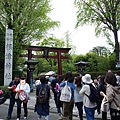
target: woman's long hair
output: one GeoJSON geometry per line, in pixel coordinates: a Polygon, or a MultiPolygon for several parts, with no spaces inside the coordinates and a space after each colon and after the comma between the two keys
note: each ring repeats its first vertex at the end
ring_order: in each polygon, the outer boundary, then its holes
{"type": "Polygon", "coordinates": [[[105,77],[105,82],[113,86],[117,86],[117,81],[116,77],[112,72],[108,72],[105,77]]]}
{"type": "Polygon", "coordinates": [[[72,72],[68,71],[65,76],[65,80],[67,80],[69,82],[73,82],[74,80],[74,76],[73,78],[72,72]]]}
{"type": "Polygon", "coordinates": [[[82,87],[82,78],[79,76],[78,75],[75,79],[75,83],[77,87],[82,87]]]}

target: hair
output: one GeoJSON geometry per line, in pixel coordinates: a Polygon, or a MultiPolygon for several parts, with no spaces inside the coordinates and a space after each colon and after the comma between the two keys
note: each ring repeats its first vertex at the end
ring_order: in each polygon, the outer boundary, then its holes
{"type": "Polygon", "coordinates": [[[58,78],[58,83],[60,84],[64,79],[63,75],[59,75],[58,78]]]}
{"type": "Polygon", "coordinates": [[[46,79],[45,76],[40,76],[40,81],[42,84],[46,83],[46,79]]]}
{"type": "Polygon", "coordinates": [[[69,82],[73,82],[74,80],[74,76],[73,78],[72,72],[68,71],[65,76],[65,80],[67,80],[69,82]]]}
{"type": "Polygon", "coordinates": [[[117,82],[116,84],[117,80],[116,77],[112,72],[108,72],[105,77],[105,82],[113,86],[117,86],[117,82]]]}
{"type": "Polygon", "coordinates": [[[15,75],[14,78],[17,77],[15,78],[20,78],[20,76],[19,75],[15,75]]]}
{"type": "Polygon", "coordinates": [[[105,84],[105,75],[101,75],[99,83],[103,85],[105,84]]]}
{"type": "Polygon", "coordinates": [[[82,87],[82,77],[78,76],[75,78],[75,83],[77,86],[78,87],[82,87]]]}

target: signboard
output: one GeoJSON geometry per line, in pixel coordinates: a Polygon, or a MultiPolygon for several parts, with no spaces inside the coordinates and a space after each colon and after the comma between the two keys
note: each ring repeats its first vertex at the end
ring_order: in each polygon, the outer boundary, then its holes
{"type": "Polygon", "coordinates": [[[6,29],[5,45],[5,57],[4,72],[4,86],[9,85],[9,84],[12,80],[12,69],[13,55],[13,30],[9,29],[6,29]]]}

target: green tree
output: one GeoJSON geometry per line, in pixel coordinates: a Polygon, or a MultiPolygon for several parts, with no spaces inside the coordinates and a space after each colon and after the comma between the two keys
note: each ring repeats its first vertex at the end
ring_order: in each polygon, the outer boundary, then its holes
{"type": "Polygon", "coordinates": [[[120,28],[120,0],[75,0],[75,4],[78,9],[77,14],[77,22],[76,27],[82,25],[90,23],[88,24],[92,24],[96,27],[95,28],[96,35],[100,35],[98,34],[102,33],[109,39],[111,35],[110,32],[112,32],[114,36],[115,46],[114,51],[116,54],[116,59],[118,62],[119,58],[119,48],[118,35],[118,31],[120,28]]]}
{"type": "Polygon", "coordinates": [[[102,46],[95,46],[97,47],[93,47],[92,52],[93,52],[100,56],[108,56],[110,53],[110,49],[109,51],[106,47],[102,46]]]}
{"type": "Polygon", "coordinates": [[[58,26],[58,22],[54,21],[52,21],[48,15],[51,11],[52,9],[50,5],[50,0],[0,0],[0,15],[1,13],[0,22],[0,27],[3,33],[5,33],[5,29],[6,27],[12,29],[13,29],[14,34],[13,38],[14,38],[13,54],[13,69],[15,69],[16,64],[22,51],[21,52],[22,48],[21,46],[24,44],[25,45],[30,45],[32,41],[33,42],[38,40],[39,42],[42,37],[43,39],[43,36],[46,36],[48,30],[57,26],[58,26]]]}
{"type": "Polygon", "coordinates": [[[71,33],[68,32],[70,31],[66,31],[65,33],[64,40],[66,49],[67,48],[71,48],[71,50],[70,54],[75,54],[76,50],[76,47],[72,45],[71,37],[71,33]]]}

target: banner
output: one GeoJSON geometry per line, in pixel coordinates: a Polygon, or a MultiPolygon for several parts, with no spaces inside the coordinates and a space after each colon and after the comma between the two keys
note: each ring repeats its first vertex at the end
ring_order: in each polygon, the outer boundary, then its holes
{"type": "Polygon", "coordinates": [[[12,80],[12,68],[13,64],[12,66],[13,58],[13,30],[11,29],[6,29],[5,45],[5,57],[4,72],[4,86],[9,85],[9,84],[12,80]]]}

